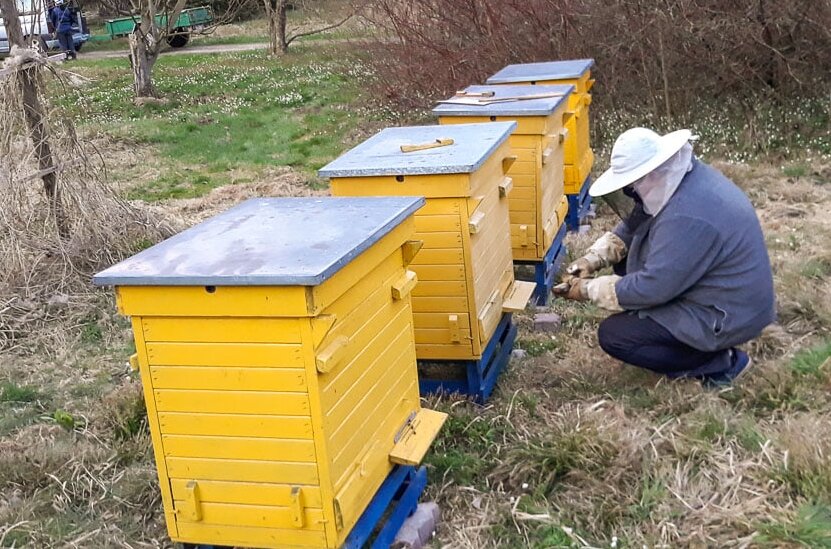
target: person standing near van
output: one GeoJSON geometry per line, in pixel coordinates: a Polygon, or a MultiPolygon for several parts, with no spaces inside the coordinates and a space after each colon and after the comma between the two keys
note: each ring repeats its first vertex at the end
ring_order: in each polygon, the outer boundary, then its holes
{"type": "Polygon", "coordinates": [[[73,60],[77,58],[73,35],[73,29],[74,15],[71,9],[67,4],[65,0],[57,0],[56,4],[51,10],[49,15],[62,51],[66,53],[67,59],[73,60]]]}

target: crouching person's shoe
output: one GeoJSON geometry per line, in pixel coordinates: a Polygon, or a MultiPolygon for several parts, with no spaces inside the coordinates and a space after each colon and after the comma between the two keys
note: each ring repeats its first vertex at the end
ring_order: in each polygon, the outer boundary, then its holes
{"type": "Polygon", "coordinates": [[[708,388],[720,388],[728,386],[738,379],[748,371],[753,361],[746,352],[734,348],[731,352],[732,366],[726,371],[716,374],[705,376],[701,380],[703,385],[708,388]]]}

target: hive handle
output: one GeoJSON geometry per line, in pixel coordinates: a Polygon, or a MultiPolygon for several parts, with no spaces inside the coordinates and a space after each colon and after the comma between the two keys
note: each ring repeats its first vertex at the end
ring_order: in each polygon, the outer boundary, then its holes
{"type": "Polygon", "coordinates": [[[408,296],[417,283],[417,276],[415,272],[407,270],[405,274],[394,283],[392,287],[392,296],[394,300],[401,300],[408,296]]]}
{"type": "Polygon", "coordinates": [[[482,212],[477,211],[470,217],[468,225],[469,225],[469,231],[472,235],[478,233],[481,229],[484,220],[485,214],[482,212]]]}
{"type": "Polygon", "coordinates": [[[448,322],[450,334],[450,341],[453,343],[461,343],[461,335],[459,323],[459,316],[456,314],[448,314],[448,322]]]}
{"type": "Polygon", "coordinates": [[[290,504],[292,525],[296,528],[303,528],[305,522],[304,503],[302,488],[298,486],[292,486],[290,494],[290,504]]]}
{"type": "Polygon", "coordinates": [[[499,192],[500,198],[507,197],[511,191],[513,187],[513,179],[509,177],[505,177],[499,185],[499,192]]]}
{"type": "Polygon", "coordinates": [[[349,343],[349,338],[342,335],[336,337],[332,342],[321,351],[316,358],[316,368],[318,372],[324,374],[333,370],[344,356],[349,343]]]}
{"type": "Polygon", "coordinates": [[[175,512],[184,520],[195,522],[202,521],[201,498],[197,481],[191,480],[185,485],[185,499],[183,502],[176,504],[175,512]]]}
{"type": "Polygon", "coordinates": [[[518,157],[515,155],[510,155],[503,158],[502,163],[503,173],[507,173],[513,164],[517,161],[518,157]]]}
{"type": "Polygon", "coordinates": [[[139,360],[137,352],[136,354],[132,354],[129,358],[129,365],[132,372],[138,372],[139,370],[139,360]]]}

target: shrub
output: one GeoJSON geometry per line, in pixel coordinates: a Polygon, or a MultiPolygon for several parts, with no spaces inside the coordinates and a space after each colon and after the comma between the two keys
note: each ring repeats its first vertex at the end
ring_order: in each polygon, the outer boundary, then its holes
{"type": "Polygon", "coordinates": [[[756,107],[760,94],[779,101],[794,94],[819,96],[827,89],[831,67],[831,5],[802,0],[787,3],[770,0],[739,0],[730,3],[713,0],[617,0],[605,3],[599,0],[425,0],[413,3],[400,0],[375,0],[368,17],[379,31],[378,38],[367,46],[369,60],[376,72],[375,93],[403,107],[426,107],[431,99],[444,96],[458,88],[483,81],[506,64],[556,59],[591,57],[596,60],[605,92],[599,95],[604,106],[617,107],[633,104],[650,109],[656,115],[670,116],[685,111],[702,97],[718,100],[725,96],[739,97],[750,111],[756,107]]]}

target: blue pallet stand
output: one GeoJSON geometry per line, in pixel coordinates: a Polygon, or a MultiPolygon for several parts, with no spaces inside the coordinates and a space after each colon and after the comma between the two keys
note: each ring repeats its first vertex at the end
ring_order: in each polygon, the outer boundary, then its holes
{"type": "MultiPolygon", "coordinates": [[[[341,549],[388,549],[392,544],[396,535],[405,521],[416,509],[419,499],[427,484],[427,472],[425,467],[416,468],[412,466],[395,466],[380,487],[350,532],[341,549]]],[[[200,544],[183,544],[184,549],[231,549],[212,545],[200,544]]]]}
{"type": "Polygon", "coordinates": [[[427,474],[425,466],[418,469],[412,466],[396,466],[382,484],[340,549],[358,549],[365,547],[372,549],[388,549],[392,544],[396,535],[405,521],[416,509],[420,497],[427,483],[427,474]]]}
{"type": "Polygon", "coordinates": [[[505,313],[491,339],[485,348],[481,358],[477,360],[451,361],[441,361],[437,360],[423,361],[432,364],[464,365],[467,376],[463,379],[429,379],[419,372],[419,387],[422,395],[441,392],[450,393],[457,392],[474,398],[477,402],[482,403],[486,401],[492,393],[499,375],[509,361],[517,331],[516,325],[512,321],[511,313],[505,313]]]}
{"type": "Polygon", "coordinates": [[[549,249],[546,253],[542,261],[537,261],[515,260],[514,263],[521,265],[534,265],[534,281],[536,284],[536,288],[532,297],[536,305],[542,306],[547,305],[550,293],[554,285],[556,276],[566,256],[567,250],[564,241],[567,229],[566,224],[562,224],[549,249]]]}
{"type": "Polygon", "coordinates": [[[579,193],[580,194],[567,194],[569,209],[566,218],[566,224],[570,231],[578,231],[581,223],[590,210],[592,199],[588,192],[591,185],[591,176],[588,176],[579,193]]]}

